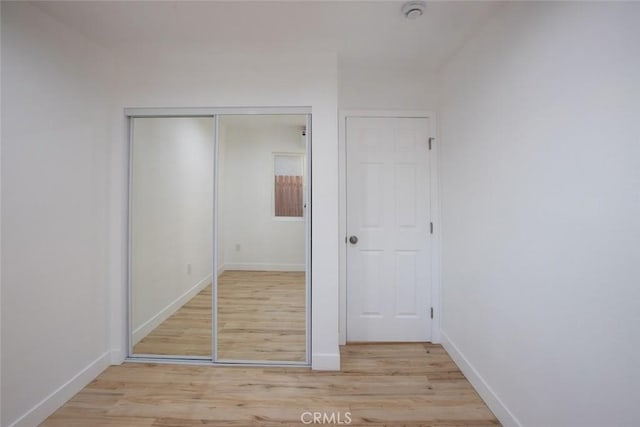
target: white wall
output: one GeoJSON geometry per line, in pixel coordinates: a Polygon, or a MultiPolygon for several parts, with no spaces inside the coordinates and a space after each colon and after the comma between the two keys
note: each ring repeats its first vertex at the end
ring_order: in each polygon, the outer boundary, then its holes
{"type": "MultiPolygon", "coordinates": [[[[220,208],[219,229],[222,237],[218,243],[222,256],[222,266],[228,270],[241,269],[287,271],[305,271],[305,222],[303,218],[274,218],[274,153],[296,153],[304,155],[305,147],[300,126],[282,124],[273,116],[260,116],[241,119],[233,118],[234,124],[225,125],[225,138],[220,138],[219,151],[225,154],[219,161],[224,167],[219,188],[220,208]]],[[[221,127],[226,124],[225,116],[219,118],[221,127]]]]}
{"type": "Polygon", "coordinates": [[[338,72],[338,86],[339,108],[344,110],[349,109],[407,110],[436,110],[439,100],[439,82],[437,73],[424,70],[403,67],[399,67],[395,64],[391,64],[386,68],[378,66],[370,66],[354,63],[340,62],[338,72]]]}
{"type": "Polygon", "coordinates": [[[44,15],[31,5],[20,2],[2,2],[2,279],[2,425],[35,425],[99,373],[108,363],[108,329],[106,267],[108,152],[110,117],[109,105],[113,88],[109,83],[114,69],[113,58],[101,48],[44,15]]]}
{"type": "MultiPolygon", "coordinates": [[[[1,235],[2,237],[2,196],[1,198],[2,190],[2,136],[0,136],[0,424],[1,426],[3,417],[2,404],[2,365],[1,361],[2,357],[2,300],[1,296],[2,294],[2,242],[1,235]]],[[[1,133],[3,116],[2,115],[2,100],[0,100],[0,135],[1,133]]],[[[2,81],[2,57],[0,54],[0,81],[2,81]]],[[[2,9],[0,6],[0,24],[1,26],[2,9]]],[[[2,38],[0,34],[0,43],[2,38]]],[[[2,91],[0,87],[0,95],[2,91]]],[[[0,52],[2,50],[0,46],[0,52]]]]}
{"type": "Polygon", "coordinates": [[[122,129],[113,139],[112,164],[111,222],[112,230],[110,248],[112,347],[119,355],[114,361],[121,360],[124,356],[126,327],[125,323],[126,293],[126,214],[126,161],[125,126],[121,108],[128,107],[271,106],[307,106],[312,108],[313,133],[312,222],[313,231],[312,250],[313,254],[312,289],[313,308],[312,321],[312,364],[315,369],[334,369],[339,367],[338,334],[338,250],[337,141],[337,62],[334,54],[318,53],[290,54],[275,52],[238,52],[226,55],[215,51],[191,53],[185,51],[177,52],[159,47],[157,52],[138,50],[136,55],[120,55],[128,59],[120,61],[117,109],[113,119],[114,129],[122,129]]]}
{"type": "Polygon", "coordinates": [[[443,244],[443,341],[505,425],[546,426],[635,426],[640,418],[638,395],[640,348],[640,164],[640,4],[625,3],[520,3],[507,5],[443,70],[442,144],[443,244]]]}
{"type": "Polygon", "coordinates": [[[131,223],[132,323],[134,343],[139,341],[211,282],[213,237],[213,159],[214,127],[213,118],[184,118],[133,118],[131,223]]]}
{"type": "MultiPolygon", "coordinates": [[[[2,386],[1,388],[2,380],[2,365],[1,361],[2,357],[2,317],[1,313],[2,303],[2,262],[0,264],[0,426],[3,418],[2,413],[2,386]]],[[[2,212],[2,156],[2,138],[0,135],[0,212],[2,212]]],[[[0,99],[0,133],[1,135],[2,123],[2,102],[0,99]]],[[[2,79],[2,55],[0,55],[0,82],[2,79]]],[[[2,260],[2,239],[0,238],[0,261],[2,260]]],[[[2,235],[2,215],[0,214],[0,236],[2,235]]],[[[0,21],[1,23],[2,9],[0,6],[0,21]]],[[[3,91],[0,87],[0,93],[3,91]]],[[[1,35],[0,40],[1,42],[1,35]]]]}

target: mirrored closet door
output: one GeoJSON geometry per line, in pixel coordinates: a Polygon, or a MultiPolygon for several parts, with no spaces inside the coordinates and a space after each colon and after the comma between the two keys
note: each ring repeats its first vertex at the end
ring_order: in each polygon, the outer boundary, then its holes
{"type": "Polygon", "coordinates": [[[132,355],[168,356],[211,359],[212,351],[212,293],[214,158],[215,127],[213,117],[137,117],[131,119],[130,218],[130,333],[132,355]]]}
{"type": "Polygon", "coordinates": [[[217,361],[273,361],[306,362],[307,332],[307,201],[308,197],[307,134],[307,115],[294,115],[221,115],[218,119],[218,208],[217,259],[218,271],[216,301],[217,361]]]}
{"type": "Polygon", "coordinates": [[[130,115],[129,292],[129,354],[131,358],[209,361],[215,364],[309,364],[310,296],[310,113],[295,111],[261,114],[258,108],[250,111],[218,110],[191,115],[133,109],[130,115]]]}

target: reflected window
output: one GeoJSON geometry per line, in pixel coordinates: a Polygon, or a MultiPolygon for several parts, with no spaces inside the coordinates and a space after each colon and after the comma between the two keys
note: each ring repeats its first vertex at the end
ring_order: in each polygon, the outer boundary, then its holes
{"type": "Polygon", "coordinates": [[[303,202],[304,198],[303,194],[304,190],[303,186],[304,178],[304,156],[300,155],[286,154],[274,154],[274,204],[276,217],[303,217],[303,213],[304,207],[303,202]]]}

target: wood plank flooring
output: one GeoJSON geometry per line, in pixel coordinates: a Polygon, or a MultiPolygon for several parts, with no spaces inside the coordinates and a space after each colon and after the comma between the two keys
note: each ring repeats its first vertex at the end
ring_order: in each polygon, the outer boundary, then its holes
{"type": "Polygon", "coordinates": [[[305,325],[305,272],[225,271],[218,279],[218,360],[304,361],[306,344],[305,325]]]}
{"type": "MultiPolygon", "coordinates": [[[[304,361],[306,341],[305,328],[305,272],[224,271],[218,279],[218,360],[304,361]]],[[[211,357],[212,324],[211,303],[211,286],[208,286],[134,346],[134,354],[197,356],[211,357]]]]}
{"type": "Polygon", "coordinates": [[[301,416],[304,411],[341,414],[341,421],[349,411],[353,426],[496,426],[498,422],[441,346],[430,344],[366,344],[341,347],[342,370],[338,372],[320,372],[302,368],[255,368],[145,364],[128,363],[110,367],[43,423],[45,427],[125,426],[134,427],[251,426],[302,426],[301,416]]]}
{"type": "Polygon", "coordinates": [[[134,346],[133,354],[195,356],[211,356],[212,348],[212,286],[209,285],[190,300],[134,346]]]}

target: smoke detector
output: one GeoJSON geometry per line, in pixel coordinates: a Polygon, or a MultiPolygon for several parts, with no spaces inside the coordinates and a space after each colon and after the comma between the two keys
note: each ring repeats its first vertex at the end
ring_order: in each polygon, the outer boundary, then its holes
{"type": "Polygon", "coordinates": [[[426,7],[426,1],[409,1],[402,6],[402,11],[404,15],[407,19],[416,19],[422,16],[426,7]]]}

